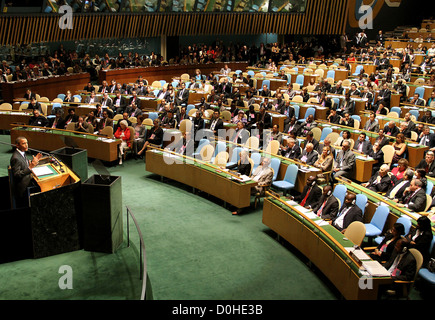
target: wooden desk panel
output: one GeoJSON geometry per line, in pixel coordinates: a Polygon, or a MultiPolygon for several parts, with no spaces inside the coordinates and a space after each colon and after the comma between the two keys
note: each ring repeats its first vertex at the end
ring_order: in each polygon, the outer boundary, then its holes
{"type": "Polygon", "coordinates": [[[348,262],[353,260],[350,257],[343,259],[336,250],[344,252],[344,248],[338,246],[334,248],[319,236],[320,231],[313,231],[306,225],[311,222],[303,223],[296,218],[296,217],[274,203],[267,198],[265,198],[263,206],[263,223],[286,240],[312,262],[334,285],[341,293],[345,299],[352,300],[374,300],[378,298],[379,286],[391,283],[391,278],[371,278],[373,285],[373,289],[364,289],[359,285],[361,276],[354,271],[350,266],[348,262]]]}
{"type": "Polygon", "coordinates": [[[226,63],[196,64],[192,65],[174,65],[151,67],[142,67],[123,69],[116,69],[104,71],[100,71],[99,76],[99,83],[101,84],[105,79],[109,84],[113,78],[118,82],[123,83],[132,83],[137,81],[139,75],[141,75],[148,81],[148,85],[151,85],[153,81],[165,80],[167,82],[172,82],[173,78],[180,77],[181,75],[186,73],[192,76],[194,75],[196,69],[200,69],[202,74],[206,75],[222,68],[227,64],[232,71],[239,70],[245,71],[248,66],[248,62],[230,62],[226,63]]]}
{"type": "Polygon", "coordinates": [[[12,104],[15,97],[16,98],[23,98],[28,87],[33,92],[40,95],[40,97],[46,97],[52,100],[56,98],[59,93],[66,93],[67,90],[74,92],[78,90],[82,90],[86,84],[90,81],[90,73],[78,73],[80,74],[63,75],[63,76],[43,78],[34,80],[15,82],[2,83],[2,93],[4,101],[12,104]]]}
{"type": "Polygon", "coordinates": [[[250,206],[251,202],[251,188],[255,186],[256,182],[246,183],[240,183],[233,181],[214,172],[189,163],[175,163],[169,164],[164,161],[164,155],[150,150],[146,152],[146,171],[154,173],[169,178],[203,191],[220,199],[238,208],[242,208],[250,206]]]}
{"type": "Polygon", "coordinates": [[[51,151],[66,147],[66,145],[62,137],[71,137],[77,145],[78,148],[87,150],[88,157],[110,162],[118,159],[118,144],[120,144],[120,140],[116,140],[113,142],[105,142],[97,140],[93,138],[85,138],[83,132],[73,136],[66,136],[64,135],[41,131],[24,130],[17,128],[11,129],[11,143],[14,144],[17,137],[20,136],[26,137],[32,147],[32,148],[44,151],[51,151]]]}

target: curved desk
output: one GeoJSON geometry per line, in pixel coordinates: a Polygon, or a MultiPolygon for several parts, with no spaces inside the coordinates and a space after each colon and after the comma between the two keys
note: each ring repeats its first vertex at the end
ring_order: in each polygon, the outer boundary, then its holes
{"type": "Polygon", "coordinates": [[[154,149],[146,151],[146,171],[177,181],[214,196],[238,208],[242,208],[250,206],[251,198],[251,189],[257,185],[257,182],[250,180],[243,182],[238,180],[232,175],[219,169],[218,167],[190,157],[187,157],[160,149],[154,149]]]}
{"type": "MultiPolygon", "coordinates": [[[[335,286],[346,300],[373,300],[378,298],[379,286],[388,284],[392,282],[391,277],[373,277],[366,273],[360,271],[358,262],[349,253],[348,248],[353,248],[354,244],[349,240],[344,237],[342,233],[329,224],[318,218],[310,219],[310,214],[302,211],[302,207],[288,203],[287,199],[275,197],[271,193],[267,193],[268,197],[264,199],[263,210],[263,223],[287,241],[309,259],[335,286]],[[371,283],[371,289],[365,286],[371,283]]],[[[371,261],[369,257],[366,261],[371,261]]]]}
{"type": "Polygon", "coordinates": [[[110,162],[118,159],[118,145],[122,142],[117,139],[107,139],[106,137],[80,132],[42,127],[24,126],[16,126],[11,129],[11,144],[15,144],[15,139],[19,136],[25,136],[33,148],[45,151],[53,151],[64,147],[69,144],[64,140],[69,138],[69,139],[75,143],[79,149],[87,149],[88,157],[110,162]]]}

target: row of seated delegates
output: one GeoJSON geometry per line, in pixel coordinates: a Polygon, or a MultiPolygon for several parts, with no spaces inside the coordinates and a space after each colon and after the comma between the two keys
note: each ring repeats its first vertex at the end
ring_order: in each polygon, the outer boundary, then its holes
{"type": "MultiPolygon", "coordinates": [[[[430,220],[425,216],[421,216],[417,221],[417,228],[406,235],[402,224],[394,224],[393,228],[387,231],[384,239],[370,255],[374,259],[380,261],[390,272],[394,279],[405,280],[412,279],[415,273],[415,261],[411,261],[410,266],[414,265],[414,271],[407,274],[409,266],[408,263],[397,264],[400,260],[397,256],[405,251],[399,250],[395,250],[396,242],[400,240],[406,240],[408,248],[414,248],[420,251],[424,258],[425,264],[429,259],[429,248],[433,237],[430,220]],[[397,269],[401,271],[397,273],[397,269]]],[[[363,211],[355,204],[356,195],[352,193],[346,193],[344,205],[339,209],[339,203],[333,194],[333,186],[327,185],[322,189],[316,184],[317,176],[310,176],[300,195],[291,198],[306,208],[312,210],[314,214],[329,222],[333,226],[344,233],[347,227],[354,221],[363,221],[363,211]]],[[[405,182],[398,181],[396,185],[391,187],[387,194],[390,194],[392,190],[396,191],[404,185],[406,189],[405,194],[401,197],[399,206],[412,206],[417,210],[420,202],[425,201],[425,192],[419,179],[414,177],[413,171],[409,170],[405,176],[405,182]]],[[[376,190],[375,184],[383,184],[383,177],[388,176],[389,166],[383,165],[382,170],[369,184],[376,190]]],[[[413,259],[409,257],[405,259],[413,259]]]]}

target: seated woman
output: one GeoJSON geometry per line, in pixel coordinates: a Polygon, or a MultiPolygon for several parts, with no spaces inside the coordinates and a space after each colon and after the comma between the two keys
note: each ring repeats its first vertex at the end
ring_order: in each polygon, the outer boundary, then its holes
{"type": "Polygon", "coordinates": [[[119,164],[122,164],[122,160],[124,155],[124,149],[131,147],[130,138],[130,129],[128,128],[128,124],[126,120],[121,120],[118,128],[114,134],[115,138],[117,139],[121,139],[121,144],[119,145],[118,156],[119,160],[119,164]]]}
{"type": "Polygon", "coordinates": [[[159,146],[161,145],[163,141],[163,137],[164,133],[163,130],[160,125],[160,120],[156,118],[153,122],[153,127],[149,130],[147,132],[145,142],[142,148],[137,154],[138,156],[142,156],[142,155],[149,145],[151,144],[159,146]]]}
{"type": "Polygon", "coordinates": [[[376,248],[373,252],[370,253],[370,257],[374,260],[376,260],[380,262],[389,260],[396,244],[397,240],[404,236],[405,230],[403,224],[399,223],[395,223],[391,229],[387,231],[384,238],[380,244],[376,248]]]}
{"type": "Polygon", "coordinates": [[[392,175],[398,180],[402,179],[404,174],[408,168],[409,165],[407,160],[403,158],[398,161],[398,165],[391,170],[392,175]]]}
{"type": "Polygon", "coordinates": [[[405,142],[405,137],[402,133],[398,133],[395,141],[392,145],[395,151],[394,152],[393,158],[392,160],[392,164],[394,164],[398,163],[399,160],[405,157],[405,154],[407,146],[405,142]]]}
{"type": "Polygon", "coordinates": [[[141,150],[145,142],[145,138],[146,128],[144,124],[143,125],[144,116],[140,114],[137,118],[137,122],[134,126],[135,132],[135,137],[133,141],[133,149],[136,156],[138,152],[138,150],[141,150]]]}
{"type": "Polygon", "coordinates": [[[247,123],[247,119],[243,110],[239,110],[237,115],[231,119],[231,122],[235,124],[239,123],[237,122],[243,122],[241,123],[245,124],[247,123]]]}
{"type": "Polygon", "coordinates": [[[429,261],[430,255],[429,251],[431,242],[433,238],[433,234],[430,219],[426,216],[422,216],[417,219],[417,227],[411,230],[409,234],[405,237],[410,241],[411,248],[414,248],[420,251],[423,256],[424,260],[423,265],[425,265],[429,261]]]}
{"type": "Polygon", "coordinates": [[[353,140],[351,138],[350,131],[346,130],[344,130],[341,137],[338,138],[334,144],[334,146],[342,146],[343,142],[346,141],[348,141],[352,146],[353,140]]]}
{"type": "Polygon", "coordinates": [[[319,168],[323,171],[321,172],[327,172],[332,170],[333,162],[333,157],[331,153],[331,148],[330,146],[327,146],[323,147],[322,152],[320,156],[314,164],[314,167],[319,168]]]}

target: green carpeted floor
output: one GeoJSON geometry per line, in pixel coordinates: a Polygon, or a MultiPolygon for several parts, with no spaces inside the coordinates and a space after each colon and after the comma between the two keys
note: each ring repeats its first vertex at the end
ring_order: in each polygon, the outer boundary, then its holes
{"type": "MultiPolygon", "coordinates": [[[[205,195],[194,195],[191,188],[172,181],[161,181],[159,177],[146,172],[143,160],[128,159],[123,165],[107,167],[111,174],[122,177],[123,203],[131,208],[137,219],[145,239],[148,275],[152,286],[153,298],[157,300],[223,300],[227,299],[294,300],[304,299],[327,300],[336,299],[340,297],[328,281],[308,267],[306,261],[288,245],[279,243],[272,231],[262,224],[262,208],[246,210],[242,215],[232,216],[230,211],[224,208],[221,201],[205,195]]],[[[127,248],[126,243],[114,254],[91,253],[82,250],[40,259],[23,260],[0,265],[0,299],[139,299],[142,284],[139,278],[139,238],[131,221],[131,246],[127,248]],[[60,289],[58,283],[60,276],[59,267],[63,265],[70,265],[73,271],[73,290],[60,289]]],[[[7,175],[7,167],[11,153],[11,147],[0,145],[0,176],[7,175]]],[[[0,141],[9,142],[9,135],[0,135],[0,141]]],[[[89,164],[89,177],[96,172],[89,164]]],[[[124,212],[124,226],[127,219],[124,212]]]]}

